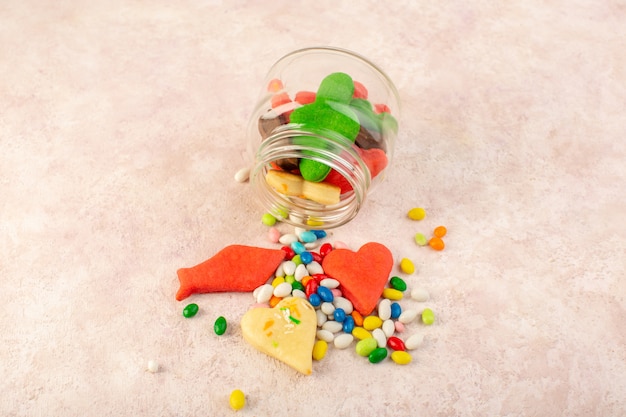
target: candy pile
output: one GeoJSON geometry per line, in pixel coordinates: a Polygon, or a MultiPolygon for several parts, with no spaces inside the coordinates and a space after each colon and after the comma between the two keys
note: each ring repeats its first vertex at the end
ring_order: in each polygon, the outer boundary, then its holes
{"type": "MultiPolygon", "coordinates": [[[[299,125],[304,129],[311,131],[323,130],[337,134],[356,145],[354,148],[370,171],[371,178],[375,178],[387,165],[386,137],[397,132],[398,125],[388,106],[381,103],[373,103],[368,100],[368,90],[363,84],[353,79],[346,73],[337,72],[328,75],[321,82],[316,92],[310,91],[297,91],[292,99],[281,80],[275,79],[269,83],[268,90],[272,95],[270,102],[272,107],[259,118],[258,129],[262,140],[267,139],[277,127],[291,123],[299,125]]],[[[338,203],[342,194],[352,191],[352,187],[345,177],[318,159],[329,147],[329,139],[321,136],[298,136],[292,138],[293,143],[308,149],[302,152],[312,158],[283,158],[272,162],[271,167],[266,176],[266,182],[278,192],[286,195],[301,197],[325,205],[330,205],[338,203]]]]}
{"type": "MultiPolygon", "coordinates": [[[[444,226],[437,226],[433,231],[433,236],[428,240],[425,235],[419,232],[415,234],[414,239],[416,243],[420,246],[424,246],[427,244],[433,249],[439,251],[443,250],[445,248],[445,244],[443,238],[447,233],[447,228],[444,226]]],[[[407,214],[410,219],[418,221],[423,220],[426,216],[426,212],[422,207],[417,207],[409,210],[407,214]]]]}

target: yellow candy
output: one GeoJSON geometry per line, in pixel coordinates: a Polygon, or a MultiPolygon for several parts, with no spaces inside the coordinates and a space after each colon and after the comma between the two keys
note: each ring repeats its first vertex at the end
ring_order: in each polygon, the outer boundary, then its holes
{"type": "Polygon", "coordinates": [[[328,346],[327,342],[323,340],[317,340],[314,345],[312,356],[313,354],[313,359],[318,361],[324,358],[326,354],[328,346]]]}
{"type": "Polygon", "coordinates": [[[280,284],[286,282],[285,277],[280,276],[276,276],[272,281],[271,284],[274,288],[278,286],[280,284]]]}
{"type": "Polygon", "coordinates": [[[400,291],[392,288],[385,288],[382,295],[383,297],[384,298],[397,301],[397,300],[401,300],[403,297],[403,292],[400,291]]]}
{"type": "Polygon", "coordinates": [[[400,262],[400,268],[404,273],[409,274],[413,274],[415,271],[415,267],[412,261],[407,258],[403,258],[400,262]]]}
{"type": "Polygon", "coordinates": [[[411,362],[412,361],[412,357],[411,356],[408,352],[404,351],[394,351],[391,355],[391,359],[397,364],[401,365],[405,365],[411,362]]]}
{"type": "Polygon", "coordinates": [[[408,217],[413,220],[420,220],[424,219],[426,215],[426,211],[422,208],[412,208],[408,213],[408,217]]]}
{"type": "Polygon", "coordinates": [[[244,394],[241,390],[237,389],[232,391],[230,395],[229,402],[230,405],[233,410],[238,410],[242,409],[245,405],[246,400],[244,394]]]}
{"type": "Polygon", "coordinates": [[[379,317],[375,316],[368,316],[364,318],[363,327],[365,329],[370,331],[381,327],[383,322],[379,317]]]}
{"type": "Polygon", "coordinates": [[[372,337],[371,333],[362,327],[355,327],[352,332],[352,335],[357,339],[362,340],[367,338],[372,337]]]}

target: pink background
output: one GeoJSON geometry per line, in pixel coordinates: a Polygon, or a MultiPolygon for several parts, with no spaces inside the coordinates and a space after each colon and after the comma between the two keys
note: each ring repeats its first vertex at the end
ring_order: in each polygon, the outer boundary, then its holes
{"type": "Polygon", "coordinates": [[[626,252],[626,126],[626,4],[622,1],[313,1],[61,1],[45,3],[27,0],[0,3],[0,393],[1,416],[82,416],[89,415],[230,416],[227,399],[231,390],[241,388],[249,399],[242,416],[384,415],[405,416],[622,416],[626,409],[626,252]],[[242,340],[238,322],[253,300],[251,294],[208,294],[176,302],[176,268],[194,265],[231,243],[271,247],[250,187],[233,181],[234,173],[241,167],[245,128],[265,73],[275,61],[290,50],[317,45],[339,46],[363,54],[383,68],[397,85],[403,105],[395,157],[388,181],[369,197],[357,219],[333,232],[327,241],[342,240],[355,249],[372,240],[387,245],[397,259],[412,258],[419,270],[404,279],[431,292],[430,302],[402,301],[405,308],[431,307],[438,318],[433,326],[408,325],[407,335],[422,331],[426,339],[405,368],[388,361],[373,366],[349,350],[331,349],[308,378],[257,352],[242,340]],[[428,233],[440,223],[448,226],[447,249],[440,253],[414,245],[414,232],[428,233]],[[226,335],[218,338],[212,331],[213,320],[223,314],[231,324],[226,335]],[[198,302],[202,311],[191,321],[181,316],[185,302],[198,302]],[[429,216],[418,224],[405,215],[414,206],[425,206],[429,216]],[[158,374],[145,371],[149,359],[161,364],[158,374]]]}

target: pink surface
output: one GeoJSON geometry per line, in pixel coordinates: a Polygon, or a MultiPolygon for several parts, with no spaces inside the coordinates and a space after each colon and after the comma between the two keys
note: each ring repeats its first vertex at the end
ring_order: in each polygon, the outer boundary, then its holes
{"type": "Polygon", "coordinates": [[[622,416],[626,409],[626,220],[626,124],[626,8],[623,2],[465,1],[264,2],[242,1],[66,1],[45,3],[28,0],[0,3],[0,364],[0,416],[158,415],[163,416],[231,415],[227,395],[237,387],[249,396],[241,416],[383,415],[406,416],[622,416]],[[390,247],[396,261],[407,256],[417,264],[417,273],[404,277],[412,288],[420,285],[432,294],[427,304],[406,300],[406,306],[432,308],[438,318],[433,326],[407,325],[407,334],[422,332],[426,338],[409,365],[367,364],[351,350],[333,350],[305,377],[254,350],[243,339],[237,323],[253,301],[250,294],[203,294],[188,298],[202,309],[192,321],[181,317],[185,302],[176,302],[177,268],[197,264],[231,243],[272,247],[249,185],[236,183],[232,176],[241,167],[246,123],[266,71],[283,53],[315,44],[338,46],[362,53],[381,66],[397,84],[403,104],[399,136],[387,181],[370,196],[357,219],[333,232],[328,241],[345,241],[353,250],[373,239],[390,247]],[[445,252],[416,247],[414,232],[428,233],[440,223],[448,227],[445,252]],[[218,338],[211,329],[218,315],[228,317],[228,334],[218,338]],[[418,224],[405,216],[413,206],[425,206],[429,216],[418,224]],[[157,374],[146,371],[149,359],[161,364],[157,374]]]}

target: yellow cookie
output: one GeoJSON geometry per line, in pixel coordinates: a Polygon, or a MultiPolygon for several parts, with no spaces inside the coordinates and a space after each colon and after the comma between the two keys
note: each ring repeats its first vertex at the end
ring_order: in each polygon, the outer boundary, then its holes
{"type": "Polygon", "coordinates": [[[253,308],[245,313],[241,321],[241,330],[245,340],[260,351],[283,362],[307,376],[312,373],[312,353],[316,335],[317,321],[314,309],[308,301],[297,297],[289,297],[282,300],[273,308],[253,308]]]}

